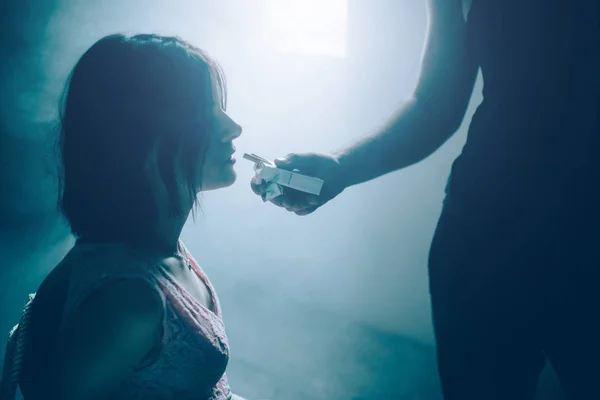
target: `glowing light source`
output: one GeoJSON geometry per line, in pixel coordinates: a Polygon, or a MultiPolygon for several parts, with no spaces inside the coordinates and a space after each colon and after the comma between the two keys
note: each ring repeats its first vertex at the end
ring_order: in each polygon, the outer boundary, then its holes
{"type": "Polygon", "coordinates": [[[302,54],[323,55],[338,57],[346,57],[346,36],[348,12],[348,0],[264,0],[266,16],[265,27],[269,42],[280,51],[302,54]]]}

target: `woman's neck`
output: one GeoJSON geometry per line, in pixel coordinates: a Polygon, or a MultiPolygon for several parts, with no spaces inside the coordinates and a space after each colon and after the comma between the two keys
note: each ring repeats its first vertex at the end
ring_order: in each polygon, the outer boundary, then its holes
{"type": "Polygon", "coordinates": [[[178,243],[184,226],[187,219],[187,214],[186,217],[175,217],[162,220],[157,222],[156,227],[141,235],[140,240],[140,244],[149,249],[154,249],[161,252],[172,255],[177,253],[179,248],[178,243]]]}
{"type": "Polygon", "coordinates": [[[186,217],[160,219],[150,226],[146,226],[142,229],[131,228],[133,229],[122,229],[111,234],[92,234],[79,237],[78,241],[90,243],[106,242],[109,243],[121,243],[147,253],[155,253],[166,257],[177,254],[179,250],[179,241],[183,227],[187,219],[186,217]]]}
{"type": "Polygon", "coordinates": [[[97,234],[89,234],[78,238],[78,241],[91,243],[92,242],[105,242],[122,243],[145,252],[157,253],[163,256],[171,256],[179,253],[179,241],[183,228],[191,211],[191,207],[188,212],[180,216],[164,216],[156,220],[151,224],[144,224],[143,228],[135,224],[115,232],[101,232],[97,234]]]}

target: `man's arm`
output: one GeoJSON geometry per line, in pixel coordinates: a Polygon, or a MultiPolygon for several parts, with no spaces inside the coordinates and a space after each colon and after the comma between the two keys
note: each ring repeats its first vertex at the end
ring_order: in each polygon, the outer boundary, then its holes
{"type": "Polygon", "coordinates": [[[348,148],[335,154],[344,176],[345,186],[352,186],[419,162],[433,153],[447,141],[460,126],[464,117],[472,92],[477,73],[478,66],[468,52],[465,23],[462,10],[461,0],[428,0],[428,10],[429,18],[427,39],[418,83],[413,95],[378,132],[348,148]]]}
{"type": "MultiPolygon", "coordinates": [[[[316,196],[288,190],[270,201],[275,204],[299,215],[308,215],[337,196],[347,187],[371,180],[385,174],[416,163],[427,157],[445,143],[460,126],[469,102],[477,73],[478,66],[469,53],[467,42],[467,28],[464,20],[461,0],[428,0],[428,11],[429,19],[427,40],[423,57],[420,76],[416,89],[407,103],[375,134],[342,151],[332,154],[307,153],[301,154],[293,153],[284,158],[275,160],[276,166],[324,179],[322,192],[316,196]]],[[[252,181],[251,188],[257,194],[264,196],[266,184],[252,181]]]]}

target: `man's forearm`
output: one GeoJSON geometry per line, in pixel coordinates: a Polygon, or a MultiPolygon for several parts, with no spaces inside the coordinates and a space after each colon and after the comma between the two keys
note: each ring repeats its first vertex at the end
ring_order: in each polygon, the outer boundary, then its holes
{"type": "Polygon", "coordinates": [[[429,25],[427,40],[423,57],[420,77],[412,98],[381,128],[371,136],[336,154],[340,165],[345,186],[356,185],[419,162],[437,150],[458,128],[464,116],[473,88],[479,64],[470,54],[467,38],[467,31],[460,0],[428,0],[429,25]]]}
{"type": "Polygon", "coordinates": [[[335,154],[338,159],[343,172],[346,185],[351,186],[371,180],[388,173],[414,164],[424,159],[437,150],[454,132],[454,126],[433,107],[427,107],[415,99],[411,99],[393,115],[387,123],[374,134],[362,140],[354,145],[335,154]]]}

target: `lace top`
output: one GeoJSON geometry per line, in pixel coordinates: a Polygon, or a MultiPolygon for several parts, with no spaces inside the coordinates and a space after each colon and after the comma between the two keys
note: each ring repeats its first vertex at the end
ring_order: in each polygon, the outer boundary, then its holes
{"type": "Polygon", "coordinates": [[[206,285],[212,297],[213,310],[209,310],[198,302],[185,288],[181,286],[161,263],[154,259],[119,244],[88,244],[78,243],[62,261],[72,265],[63,317],[63,322],[92,291],[109,282],[121,279],[142,279],[156,290],[164,301],[165,313],[162,347],[159,353],[138,369],[123,385],[114,399],[131,399],[226,400],[232,397],[225,372],[229,357],[229,350],[218,299],[210,281],[188,251],[182,246],[193,270],[206,285]]]}

